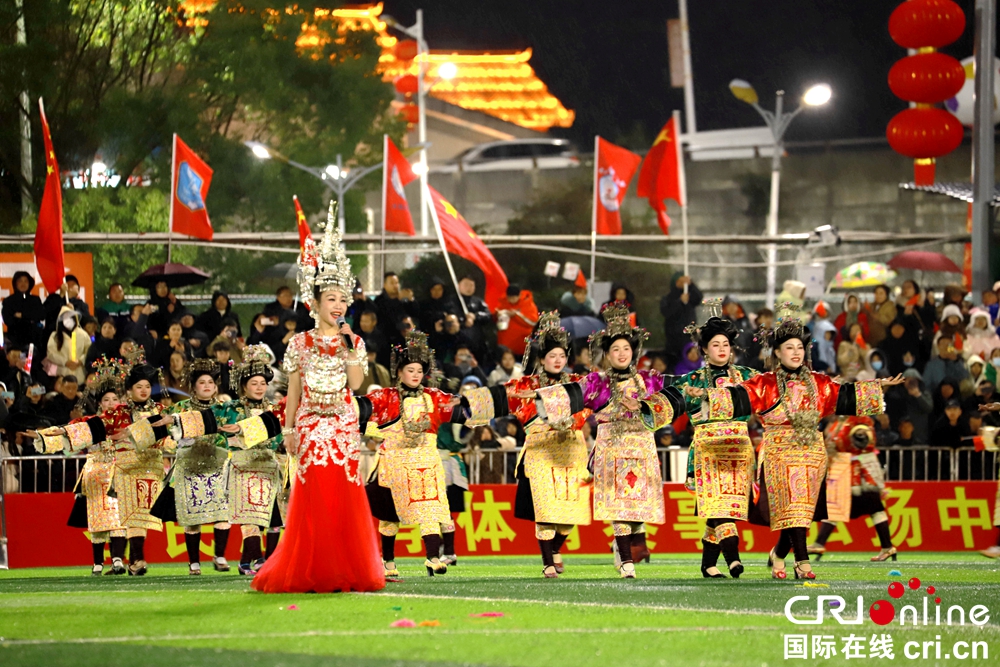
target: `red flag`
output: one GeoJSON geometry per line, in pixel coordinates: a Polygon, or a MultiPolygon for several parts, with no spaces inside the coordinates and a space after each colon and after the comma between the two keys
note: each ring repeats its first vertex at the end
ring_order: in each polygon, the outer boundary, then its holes
{"type": "Polygon", "coordinates": [[[491,309],[495,309],[499,301],[505,294],[509,283],[505,273],[489,250],[451,203],[440,195],[434,188],[427,186],[433,205],[431,210],[441,234],[443,245],[447,251],[470,261],[483,271],[485,278],[485,289],[484,300],[491,309]]]}
{"type": "Polygon", "coordinates": [[[210,241],[213,237],[213,231],[208,215],[205,203],[213,173],[211,168],[174,133],[171,200],[170,211],[170,231],[210,241]]]}
{"type": "Polygon", "coordinates": [[[623,200],[629,183],[641,161],[641,157],[599,137],[595,137],[594,227],[598,235],[621,235],[620,207],[623,200]]]}
{"type": "Polygon", "coordinates": [[[39,212],[34,244],[35,266],[48,293],[56,293],[64,282],[65,268],[63,239],[61,185],[61,180],[42,100],[39,98],[39,105],[45,150],[46,170],[45,186],[39,212]]]}
{"type": "Polygon", "coordinates": [[[403,187],[416,178],[409,163],[391,140],[388,135],[384,135],[383,190],[383,230],[387,232],[397,232],[412,236],[416,234],[403,187]]]}
{"type": "Polygon", "coordinates": [[[657,220],[664,234],[669,234],[670,219],[667,214],[664,200],[671,199],[683,206],[682,183],[682,155],[678,141],[677,120],[675,115],[664,125],[646,156],[640,172],[637,188],[637,196],[648,198],[650,205],[657,213],[657,220]]]}
{"type": "Polygon", "coordinates": [[[293,200],[296,212],[297,227],[300,240],[300,250],[304,250],[308,241],[312,240],[311,230],[310,229],[305,215],[301,207],[297,196],[293,195],[293,200]]]}

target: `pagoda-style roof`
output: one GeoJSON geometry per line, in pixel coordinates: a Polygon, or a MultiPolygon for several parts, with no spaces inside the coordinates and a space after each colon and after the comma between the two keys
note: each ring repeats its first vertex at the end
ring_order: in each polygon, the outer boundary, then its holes
{"type": "MultiPolygon", "coordinates": [[[[576,113],[565,108],[537,76],[529,63],[533,51],[528,48],[521,51],[503,51],[487,52],[467,51],[457,52],[432,50],[427,56],[427,82],[433,83],[429,96],[468,110],[481,112],[525,128],[543,132],[552,127],[571,127],[576,113]],[[457,75],[450,80],[438,79],[439,66],[449,62],[457,65],[457,75]]],[[[384,7],[381,2],[373,5],[347,5],[335,10],[315,9],[316,20],[337,20],[340,24],[337,31],[370,30],[376,32],[376,42],[382,49],[379,66],[385,80],[392,81],[404,74],[417,74],[418,65],[415,60],[405,64],[397,60],[392,52],[398,38],[389,33],[387,23],[380,18],[384,7]]],[[[303,31],[296,43],[301,49],[320,47],[322,38],[314,26],[303,24],[303,31]]],[[[190,22],[196,14],[208,11],[216,0],[182,0],[190,22]]]]}

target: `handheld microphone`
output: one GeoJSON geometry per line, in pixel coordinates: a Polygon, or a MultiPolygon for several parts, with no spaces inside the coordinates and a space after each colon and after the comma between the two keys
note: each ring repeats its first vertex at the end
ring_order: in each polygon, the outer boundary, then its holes
{"type": "MultiPolygon", "coordinates": [[[[348,350],[353,350],[354,346],[350,336],[346,335],[343,335],[344,342],[348,350]]],[[[343,316],[339,316],[336,321],[338,329],[346,324],[346,320],[343,316]]]]}

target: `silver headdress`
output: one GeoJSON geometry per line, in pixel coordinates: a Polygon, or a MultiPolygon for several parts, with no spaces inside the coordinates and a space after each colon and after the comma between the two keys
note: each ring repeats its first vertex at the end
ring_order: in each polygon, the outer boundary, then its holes
{"type": "Polygon", "coordinates": [[[340,290],[346,297],[351,295],[356,283],[340,234],[336,216],[336,203],[331,201],[327,219],[323,231],[323,238],[319,248],[308,238],[298,260],[298,279],[301,301],[308,306],[314,319],[319,318],[315,302],[315,294],[332,289],[340,290]]]}

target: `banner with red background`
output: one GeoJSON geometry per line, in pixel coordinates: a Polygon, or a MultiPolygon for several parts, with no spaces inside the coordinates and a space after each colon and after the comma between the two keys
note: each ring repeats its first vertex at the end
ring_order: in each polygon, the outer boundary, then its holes
{"type": "MultiPolygon", "coordinates": [[[[913,482],[894,484],[886,502],[893,544],[904,551],[961,551],[983,549],[995,543],[993,516],[997,482],[913,482]]],[[[74,499],[71,493],[10,494],[5,496],[10,567],[89,565],[91,553],[86,532],[65,526],[74,499]]],[[[471,487],[466,496],[467,511],[457,516],[457,555],[537,555],[533,523],[513,518],[515,485],[482,485],[471,487]]],[[[666,523],[648,526],[648,542],[653,553],[699,553],[705,521],[694,515],[695,499],[681,484],[664,484],[666,523]]],[[[839,526],[826,544],[830,551],[877,552],[879,542],[868,519],[859,519],[839,526]]],[[[168,522],[162,532],[150,531],[144,552],[149,562],[187,562],[182,528],[168,522]]],[[[610,524],[599,522],[575,528],[567,541],[564,554],[608,554],[612,536],[610,524]]],[[[741,551],[767,553],[777,538],[768,528],[740,523],[741,551]]],[[[424,554],[418,528],[401,527],[396,550],[397,556],[419,556],[424,554]]],[[[206,561],[213,555],[211,526],[202,528],[202,552],[206,561]]],[[[230,539],[226,558],[239,560],[240,539],[230,539]]],[[[815,537],[816,524],[812,525],[809,541],[815,537]]]]}

